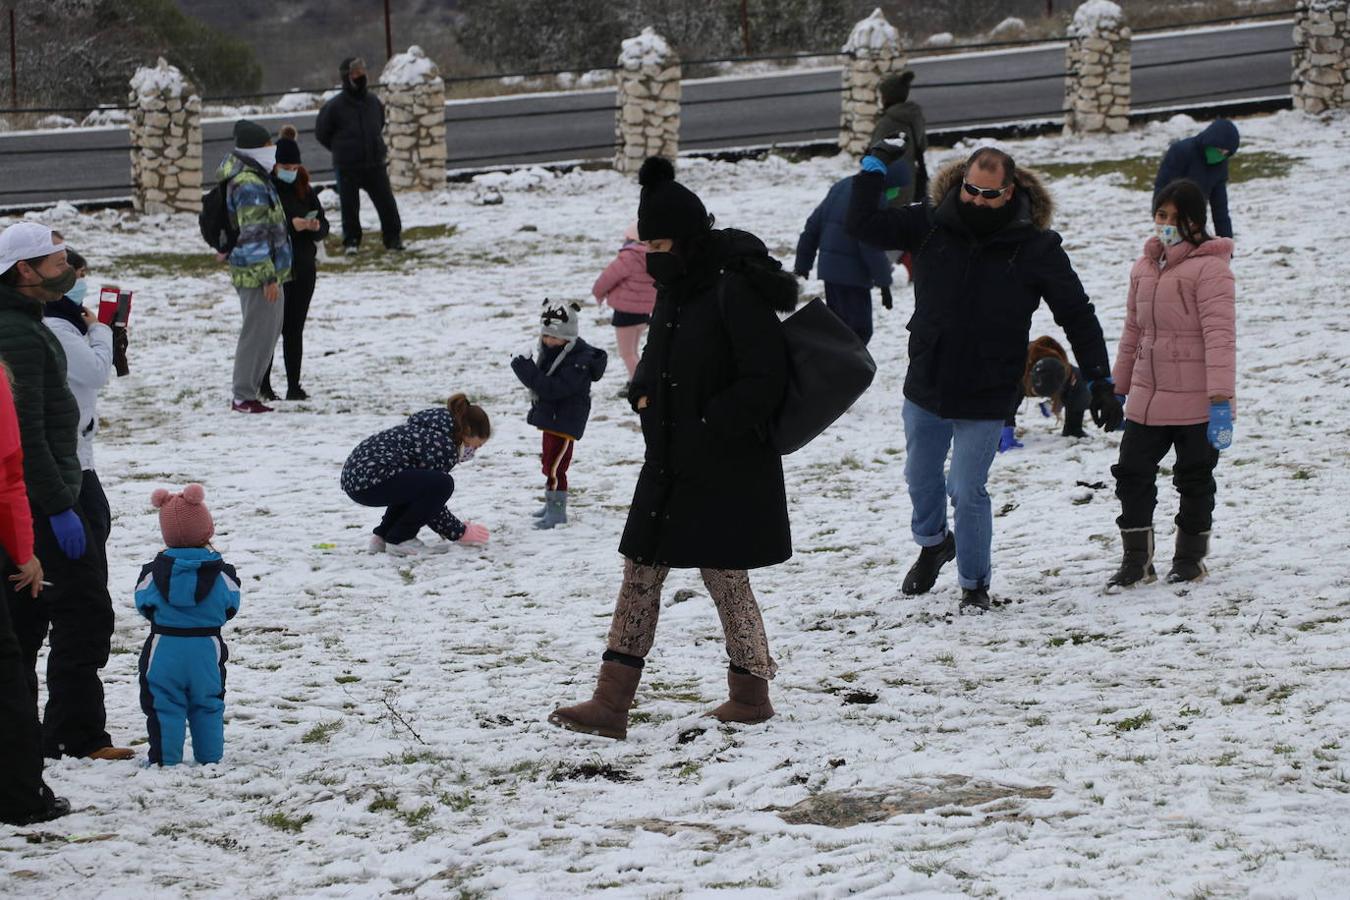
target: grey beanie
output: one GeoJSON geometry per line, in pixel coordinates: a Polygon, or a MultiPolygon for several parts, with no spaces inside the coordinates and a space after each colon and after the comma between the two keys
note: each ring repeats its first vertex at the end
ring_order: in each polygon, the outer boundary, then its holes
{"type": "Polygon", "coordinates": [[[246,119],[241,119],[236,122],[233,129],[234,147],[241,149],[256,149],[261,148],[271,142],[271,135],[265,127],[246,119]]]}
{"type": "Polygon", "coordinates": [[[579,315],[582,308],[577,302],[553,301],[546,298],[542,304],[543,310],[541,316],[541,335],[556,338],[572,343],[579,337],[579,315]]]}

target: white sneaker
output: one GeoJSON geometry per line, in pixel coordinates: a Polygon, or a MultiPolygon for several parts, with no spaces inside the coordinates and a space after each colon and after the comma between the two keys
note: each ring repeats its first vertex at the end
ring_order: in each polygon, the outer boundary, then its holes
{"type": "Polygon", "coordinates": [[[409,557],[423,554],[427,552],[427,546],[419,539],[414,537],[402,542],[396,543],[385,543],[385,551],[388,555],[398,557],[409,557]]]}
{"type": "Polygon", "coordinates": [[[368,545],[368,551],[371,553],[382,553],[386,552],[386,541],[381,537],[377,535],[372,535],[368,545]]]}

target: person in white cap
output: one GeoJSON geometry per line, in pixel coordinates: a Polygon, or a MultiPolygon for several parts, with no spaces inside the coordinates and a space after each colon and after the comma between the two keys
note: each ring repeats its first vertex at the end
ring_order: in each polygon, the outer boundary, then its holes
{"type": "Polygon", "coordinates": [[[10,369],[24,463],[24,478],[32,513],[36,553],[52,584],[37,598],[17,590],[9,579],[14,565],[7,560],[0,581],[23,659],[23,672],[34,704],[38,696],[37,657],[50,629],[51,643],[47,667],[48,700],[43,720],[43,753],[50,757],[70,756],[103,759],[130,759],[131,749],[114,747],[107,731],[103,686],[98,672],[108,661],[115,618],[104,580],[86,551],[91,531],[78,506],[83,474],[77,451],[79,407],[67,384],[66,360],[57,337],[42,324],[44,303],[61,298],[76,282],[76,272],[67,259],[65,248],[46,225],[20,221],[0,233],[0,357],[10,369]]]}

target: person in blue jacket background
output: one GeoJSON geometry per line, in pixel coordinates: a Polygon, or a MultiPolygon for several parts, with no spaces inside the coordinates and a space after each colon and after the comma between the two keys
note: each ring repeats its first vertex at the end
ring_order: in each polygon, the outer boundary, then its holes
{"type": "Polygon", "coordinates": [[[1227,185],[1229,178],[1229,159],[1238,151],[1240,136],[1237,127],[1232,121],[1220,118],[1211,123],[1196,136],[1176,141],[1170,145],[1159,167],[1154,186],[1154,197],[1167,185],[1179,179],[1189,179],[1200,186],[1209,204],[1216,234],[1220,237],[1233,238],[1233,230],[1228,208],[1227,185]]]}
{"type": "MultiPolygon", "coordinates": [[[[849,176],[835,183],[807,220],[798,241],[794,273],[802,278],[807,278],[819,254],[818,275],[825,284],[825,299],[827,307],[849,326],[865,344],[869,342],[873,332],[871,287],[880,288],[883,308],[892,309],[892,263],[885,250],[861,242],[849,236],[845,228],[845,220],[851,197],[853,179],[849,176]]],[[[888,167],[885,180],[886,196],[910,183],[912,177],[908,163],[898,159],[888,167]]]]}
{"type": "Polygon", "coordinates": [[[220,636],[221,627],[237,613],[241,601],[237,572],[208,544],[215,531],[211,515],[204,503],[204,487],[196,483],[187,485],[180,495],[161,488],[152,493],[152,504],[159,509],[160,528],[167,548],[142,569],[134,597],[137,610],[153,624],[140,658],[141,707],[147,716],[150,765],[175,765],[182,761],[186,727],[190,728],[194,759],[202,764],[219,762],[223,755],[223,721],[227,650],[220,636]]]}

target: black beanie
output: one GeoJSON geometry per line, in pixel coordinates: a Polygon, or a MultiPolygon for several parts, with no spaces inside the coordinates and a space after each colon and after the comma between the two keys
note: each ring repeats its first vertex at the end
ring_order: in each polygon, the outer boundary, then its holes
{"type": "Polygon", "coordinates": [[[904,102],[908,99],[912,82],[915,76],[914,70],[906,69],[900,73],[889,75],[882,79],[879,85],[879,91],[883,107],[887,107],[904,102]]]}
{"type": "Polygon", "coordinates": [[[266,146],[271,140],[271,135],[265,127],[246,119],[241,119],[235,123],[233,130],[234,146],[240,149],[256,149],[266,146]]]}
{"type": "Polygon", "coordinates": [[[279,131],[279,137],[276,142],[276,164],[301,164],[302,160],[299,146],[296,140],[297,132],[294,126],[286,125],[279,131]]]}
{"type": "Polygon", "coordinates": [[[670,161],[661,157],[650,157],[642,164],[637,178],[642,187],[638,213],[638,235],[641,240],[664,239],[687,239],[709,231],[711,226],[706,209],[697,195],[676,181],[674,167],[670,161]]]}

